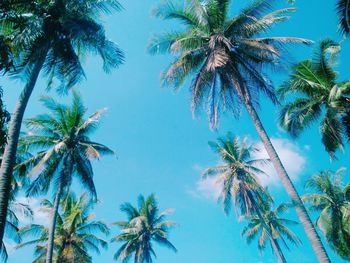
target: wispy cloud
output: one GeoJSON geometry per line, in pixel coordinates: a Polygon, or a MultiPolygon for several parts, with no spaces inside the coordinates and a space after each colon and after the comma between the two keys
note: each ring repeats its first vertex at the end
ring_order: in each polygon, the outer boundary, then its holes
{"type": "Polygon", "coordinates": [[[17,202],[28,205],[32,210],[33,212],[33,219],[31,220],[27,217],[20,216],[20,221],[23,226],[24,225],[34,222],[36,224],[48,225],[50,218],[49,213],[43,209],[43,208],[40,203],[41,203],[41,199],[37,198],[30,198],[23,196],[21,196],[17,198],[17,202]]]}
{"type": "Polygon", "coordinates": [[[195,187],[190,188],[187,192],[192,196],[196,198],[212,200],[217,200],[219,196],[221,187],[220,186],[217,182],[217,177],[214,176],[203,178],[200,177],[203,172],[206,168],[198,164],[193,165],[193,169],[200,178],[196,183],[195,187]]]}
{"type": "MultiPolygon", "coordinates": [[[[301,148],[288,139],[276,138],[272,138],[271,140],[285,167],[289,175],[293,181],[297,181],[300,177],[305,167],[306,162],[306,158],[303,154],[301,148]]],[[[197,198],[216,200],[220,196],[221,185],[217,183],[217,177],[213,176],[214,177],[208,177],[204,179],[200,178],[193,189],[187,190],[191,195],[197,198]]],[[[260,166],[259,168],[265,172],[268,176],[264,175],[260,175],[260,181],[264,186],[275,187],[281,186],[279,178],[272,164],[271,163],[260,166]]],[[[259,150],[251,157],[260,159],[269,157],[262,143],[257,141],[256,146],[259,150]]],[[[197,164],[192,167],[198,175],[202,174],[206,167],[197,164]]]]}
{"type": "MultiPolygon", "coordinates": [[[[299,146],[290,141],[290,140],[278,138],[272,138],[271,140],[283,164],[289,175],[293,181],[297,181],[300,177],[305,167],[306,161],[306,157],[302,153],[302,151],[299,146]]],[[[266,186],[281,186],[280,181],[278,176],[271,162],[268,164],[260,167],[268,176],[261,175],[260,179],[262,184],[266,186]]],[[[256,147],[260,150],[254,154],[253,158],[268,158],[268,155],[264,147],[262,142],[257,142],[256,147]]]]}

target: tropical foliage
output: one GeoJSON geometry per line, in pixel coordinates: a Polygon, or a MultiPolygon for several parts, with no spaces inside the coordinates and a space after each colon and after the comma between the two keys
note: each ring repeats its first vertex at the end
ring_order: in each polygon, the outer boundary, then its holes
{"type": "Polygon", "coordinates": [[[337,82],[337,74],[333,67],[335,58],[340,48],[339,44],[329,39],[320,42],[315,51],[313,58],[299,63],[295,66],[289,79],[283,83],[279,91],[282,96],[286,96],[290,95],[292,101],[285,104],[282,109],[280,115],[280,125],[294,137],[298,136],[308,127],[313,123],[320,120],[319,128],[321,135],[322,141],[328,153],[333,156],[338,149],[342,149],[345,143],[350,137],[350,114],[349,110],[350,104],[350,81],[345,81],[337,82]]]}
{"type": "Polygon", "coordinates": [[[132,256],[134,259],[134,263],[152,263],[153,261],[152,257],[156,255],[154,249],[153,242],[166,247],[176,252],[177,251],[175,247],[168,239],[168,233],[171,227],[175,226],[175,222],[166,220],[166,216],[172,212],[172,208],[159,213],[159,207],[154,195],[150,195],[145,199],[141,194],[138,199],[138,208],[129,203],[125,203],[120,207],[121,211],[125,213],[127,217],[127,221],[121,221],[113,223],[121,228],[121,234],[118,235],[111,240],[113,242],[123,242],[122,246],[118,249],[113,258],[122,262],[127,262],[132,256]]]}
{"type": "Polygon", "coordinates": [[[350,182],[344,187],[342,180],[344,169],[340,169],[334,173],[330,171],[323,171],[315,175],[306,183],[306,187],[316,192],[303,195],[303,201],[310,204],[310,209],[319,213],[315,224],[321,229],[325,236],[327,241],[335,251],[338,254],[345,260],[350,260],[350,246],[349,248],[350,240],[350,182]]]}
{"type": "Polygon", "coordinates": [[[0,87],[0,151],[2,154],[6,145],[7,139],[7,127],[8,123],[10,120],[10,114],[6,109],[3,100],[3,91],[0,87]]]}
{"type": "Polygon", "coordinates": [[[5,71],[3,72],[8,72],[14,65],[13,63],[11,49],[8,43],[9,41],[5,39],[5,37],[1,35],[0,36],[0,72],[5,71]]]}
{"type": "MultiPolygon", "coordinates": [[[[61,198],[68,193],[74,176],[81,181],[83,187],[87,190],[96,201],[97,195],[93,179],[93,171],[91,160],[99,159],[104,155],[113,154],[113,151],[104,145],[91,140],[89,136],[96,130],[102,114],[105,110],[100,110],[94,113],[90,117],[85,118],[87,109],[84,106],[81,98],[78,93],[73,92],[72,104],[69,106],[59,103],[50,97],[42,97],[41,101],[47,109],[48,113],[37,116],[39,117],[28,119],[26,122],[29,132],[21,138],[20,146],[28,150],[35,149],[39,151],[32,157],[24,161],[20,166],[30,164],[32,167],[28,175],[35,176],[27,190],[27,196],[35,196],[39,194],[46,194],[51,186],[55,194],[49,240],[49,245],[53,245],[55,229],[56,219],[61,198]]],[[[52,253],[54,247],[50,247],[47,253],[52,253]]]]}
{"type": "Polygon", "coordinates": [[[5,239],[3,239],[0,250],[0,254],[3,261],[6,262],[8,258],[8,250],[6,247],[6,240],[7,242],[11,241],[17,243],[21,241],[21,238],[19,234],[20,221],[25,219],[30,221],[33,217],[33,212],[29,205],[17,199],[19,191],[20,191],[22,183],[24,183],[24,179],[19,177],[15,176],[12,182],[12,188],[9,206],[8,207],[7,218],[5,232],[5,239]]]}
{"type": "MultiPolygon", "coordinates": [[[[273,27],[287,21],[297,9],[291,5],[309,7],[308,24],[319,27],[320,21],[312,16],[319,10],[306,1],[285,0],[278,4],[287,8],[273,9],[273,0],[240,1],[247,6],[237,11],[238,2],[227,0],[160,0],[160,4],[155,7],[152,14],[163,21],[157,28],[166,27],[166,32],[153,35],[148,47],[149,53],[170,55],[173,59],[161,75],[161,86],[179,89],[187,84],[190,90],[192,114],[206,110],[211,130],[218,130],[221,117],[225,113],[236,118],[249,117],[262,143],[249,143],[249,135],[243,137],[228,135],[209,143],[217,161],[215,166],[207,168],[189,193],[197,197],[217,196],[228,218],[234,209],[238,222],[245,222],[241,232],[248,244],[256,241],[261,255],[269,245],[279,263],[289,262],[301,240],[308,238],[318,261],[322,263],[337,262],[337,257],[350,262],[350,182],[344,175],[345,167],[336,171],[324,170],[306,179],[305,195],[301,198],[287,170],[292,174],[302,162],[284,146],[284,133],[278,133],[279,138],[271,138],[267,130],[273,131],[275,106],[280,125],[294,140],[313,125],[318,124],[321,140],[326,152],[318,152],[311,139],[304,148],[320,159],[318,168],[322,169],[324,157],[336,162],[350,140],[350,80],[337,70],[348,63],[345,59],[338,68],[339,57],[348,51],[350,28],[350,0],[338,0],[328,5],[336,5],[337,21],[330,21],[332,26],[338,24],[339,40],[324,39],[315,45],[312,56],[292,65],[291,50],[300,57],[313,41],[297,36],[290,38],[273,27]],[[289,199],[278,188],[266,187],[263,176],[278,176],[289,199]],[[276,91],[272,79],[281,81],[276,72],[290,74],[276,91]],[[305,238],[297,227],[299,221],[305,230],[305,238]],[[290,208],[295,208],[296,214],[285,215],[290,208]],[[291,45],[305,48],[294,52],[291,45]],[[327,246],[335,252],[328,256],[327,246]],[[242,109],[246,110],[249,116],[242,115],[242,109]]],[[[124,9],[118,0],[0,0],[0,169],[0,260],[4,262],[10,257],[13,262],[22,261],[9,253],[11,247],[33,249],[33,259],[25,258],[26,263],[32,260],[37,263],[86,263],[109,260],[99,254],[111,243],[117,246],[114,250],[114,260],[123,263],[152,263],[156,261],[159,245],[177,252],[169,236],[176,223],[168,219],[174,209],[161,210],[154,193],[148,196],[139,195],[137,206],[125,201],[119,208],[125,219],[112,223],[120,230],[109,239],[110,227],[93,212],[96,203],[119,202],[117,192],[129,184],[128,192],[133,193],[146,183],[149,187],[159,183],[159,175],[149,179],[146,167],[142,167],[142,181],[127,174],[118,174],[118,169],[109,165],[93,168],[93,162],[115,153],[109,148],[91,137],[97,130],[105,135],[110,133],[99,128],[105,108],[88,115],[88,111],[76,89],[83,80],[87,79],[83,64],[87,60],[90,66],[86,72],[98,71],[90,55],[97,55],[102,61],[103,72],[109,73],[124,62],[124,54],[116,43],[109,39],[106,32],[134,34],[129,50],[133,50],[144,35],[143,17],[133,20],[111,20],[113,24],[104,25],[105,18],[124,9]],[[55,94],[41,96],[39,102],[46,112],[24,120],[32,94],[43,91],[33,91],[39,84],[55,94]],[[10,114],[4,104],[12,105],[12,91],[20,94],[14,109],[10,114]],[[101,201],[96,198],[107,183],[106,191],[114,190],[112,197],[104,194],[101,201]],[[17,79],[25,86],[17,92],[12,87],[13,79],[17,79]],[[70,103],[66,104],[65,95],[69,95],[70,103]],[[95,182],[95,171],[101,180],[95,182]]],[[[210,229],[217,239],[221,237],[216,229],[220,222],[215,220],[209,225],[187,225],[189,242],[200,248],[191,238],[204,238],[210,229]]],[[[198,156],[181,155],[178,147],[169,149],[164,146],[163,156],[155,164],[176,156],[181,169],[198,156]]],[[[132,93],[133,104],[123,103],[131,110],[140,110],[135,105],[142,102],[147,113],[154,113],[153,102],[138,90],[132,93]]],[[[138,73],[146,74],[149,82],[153,72],[137,53],[130,55],[140,68],[132,69],[131,75],[138,82],[138,73]]],[[[143,161],[130,143],[135,130],[128,130],[129,136],[119,136],[130,152],[135,153],[133,165],[145,166],[143,161]]],[[[236,261],[241,259],[222,254],[214,254],[214,259],[207,259],[189,246],[188,252],[194,254],[195,261],[222,261],[221,256],[236,261]]],[[[208,220],[208,211],[197,210],[193,201],[186,205],[194,220],[208,220]]],[[[94,94],[106,98],[102,87],[105,82],[95,75],[93,79],[99,82],[94,94]]],[[[182,177],[165,178],[167,190],[177,186],[182,177]]],[[[236,133],[252,129],[244,122],[241,127],[224,126],[236,133]]],[[[143,1],[130,1],[125,5],[144,8],[143,1]]],[[[118,132],[128,126],[118,118],[118,132]]],[[[163,131],[161,126],[154,126],[154,136],[163,131]]],[[[207,249],[215,248],[213,239],[209,239],[207,249]]],[[[121,80],[127,84],[128,74],[121,74],[121,80]]],[[[230,249],[220,238],[220,248],[230,249]]],[[[302,174],[309,168],[309,162],[304,163],[302,174]]],[[[182,258],[178,261],[192,262],[193,258],[182,258]]],[[[191,142],[180,146],[196,148],[191,142]]],[[[185,134],[192,134],[186,127],[182,127],[185,134]]],[[[153,148],[143,150],[151,156],[153,148]]],[[[37,106],[31,105],[30,111],[36,111],[37,106]]],[[[314,36],[313,32],[305,30],[305,34],[314,36]]],[[[206,150],[196,147],[204,155],[206,150]]],[[[114,125],[115,119],[107,118],[114,125]]],[[[307,252],[307,244],[302,252],[307,252]]]]}
{"type": "MultiPolygon", "coordinates": [[[[281,254],[283,255],[281,245],[282,243],[288,250],[289,248],[287,241],[295,245],[300,245],[301,241],[292,230],[287,227],[290,225],[294,225],[298,224],[297,222],[292,220],[281,217],[281,214],[286,211],[289,207],[289,205],[283,204],[280,205],[275,208],[273,208],[270,202],[266,202],[261,204],[262,216],[253,215],[244,217],[249,221],[248,225],[242,230],[242,235],[246,237],[247,242],[250,243],[255,239],[258,238],[258,247],[261,252],[266,248],[267,243],[269,243],[273,249],[276,255],[281,254]]],[[[283,257],[285,262],[284,255],[283,257]]]]}
{"type": "Polygon", "coordinates": [[[349,36],[350,32],[350,0],[338,0],[337,7],[338,14],[339,18],[339,29],[344,36],[349,36]]]}
{"type": "Polygon", "coordinates": [[[149,49],[151,53],[170,53],[176,57],[163,74],[163,84],[178,88],[182,86],[187,79],[191,79],[190,89],[192,97],[192,113],[201,106],[207,108],[211,126],[216,129],[218,125],[219,113],[224,110],[232,112],[235,116],[240,116],[240,106],[243,104],[249,114],[276,171],[285,189],[295,206],[299,218],[319,260],[324,263],[330,261],[323,245],[311,221],[296,189],[280,159],[261,121],[256,109],[259,105],[260,94],[264,95],[273,103],[277,105],[278,101],[272,82],[266,74],[268,69],[276,70],[285,69],[288,64],[286,53],[286,44],[291,43],[310,44],[309,40],[293,37],[274,37],[265,35],[273,26],[290,18],[286,14],[296,11],[293,7],[272,11],[270,0],[261,0],[255,1],[234,17],[230,17],[230,0],[213,0],[209,1],[191,0],[178,5],[170,1],[166,1],[153,11],[156,16],[164,20],[175,19],[184,25],[183,30],[155,36],[152,40],[149,49]]]}
{"type": "MultiPolygon", "coordinates": [[[[57,226],[55,232],[55,239],[54,262],[60,263],[69,262],[92,262],[90,251],[100,254],[100,248],[107,248],[107,242],[99,236],[105,237],[109,232],[109,229],[105,223],[94,220],[94,216],[91,212],[92,204],[85,193],[77,199],[74,194],[70,194],[61,202],[62,209],[57,218],[57,226]]],[[[24,241],[17,248],[35,245],[34,253],[35,257],[34,263],[45,262],[49,230],[45,225],[32,224],[22,228],[19,232],[20,236],[24,241]]],[[[49,200],[43,200],[42,204],[48,213],[49,213],[53,205],[49,200]]]]}
{"type": "Polygon", "coordinates": [[[207,3],[197,0],[191,0],[184,6],[167,1],[154,10],[154,14],[163,20],[176,19],[184,24],[184,30],[178,32],[162,34],[154,37],[151,41],[149,49],[152,54],[161,53],[172,53],[176,58],[163,75],[163,84],[179,88],[187,78],[192,78],[190,90],[192,95],[192,108],[194,112],[202,103],[207,107],[211,125],[216,128],[218,124],[219,111],[223,109],[229,110],[238,116],[241,104],[247,100],[257,106],[260,94],[265,94],[273,103],[277,101],[272,83],[262,69],[274,68],[276,69],[285,66],[284,52],[286,43],[302,43],[307,44],[311,42],[302,38],[282,37],[258,37],[276,24],[289,20],[286,14],[296,11],[293,7],[266,13],[271,8],[270,1],[256,1],[242,11],[235,17],[229,17],[229,1],[212,0],[207,3]]]}
{"type": "Polygon", "coordinates": [[[0,4],[0,35],[6,40],[11,40],[11,47],[17,62],[15,75],[22,77],[26,84],[20,95],[9,126],[8,139],[4,154],[0,172],[0,188],[4,190],[0,192],[0,240],[3,236],[10,193],[11,178],[16,157],[16,152],[23,118],[26,107],[41,71],[48,77],[48,88],[52,87],[55,80],[59,80],[60,84],[56,86],[57,90],[63,93],[76,84],[85,76],[80,59],[86,54],[97,54],[103,59],[103,68],[107,72],[123,63],[123,54],[116,44],[107,38],[104,29],[99,20],[104,15],[122,8],[117,0],[93,0],[83,1],[61,0],[46,1],[42,0],[34,1],[23,0],[19,1],[5,0],[0,4]]]}
{"type": "Polygon", "coordinates": [[[216,184],[220,186],[220,194],[219,199],[222,203],[226,214],[230,212],[232,204],[233,203],[236,209],[237,215],[248,215],[255,214],[260,208],[260,203],[271,199],[269,194],[259,181],[259,176],[263,176],[266,175],[261,168],[269,161],[266,159],[257,159],[252,156],[259,150],[252,145],[248,145],[248,139],[246,136],[241,143],[240,137],[234,137],[228,134],[227,138],[222,138],[218,139],[218,142],[211,142],[210,144],[215,152],[219,155],[222,163],[218,166],[209,168],[203,174],[204,178],[208,176],[216,176],[216,184]]]}

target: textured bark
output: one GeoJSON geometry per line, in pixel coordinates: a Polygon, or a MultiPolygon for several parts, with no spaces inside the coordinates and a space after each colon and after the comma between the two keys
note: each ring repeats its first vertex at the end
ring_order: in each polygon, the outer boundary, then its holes
{"type": "Polygon", "coordinates": [[[62,195],[63,190],[63,186],[62,182],[60,182],[56,193],[52,210],[51,221],[51,223],[49,229],[48,243],[47,246],[46,263],[52,263],[53,257],[54,244],[55,232],[57,220],[57,216],[60,203],[62,195]]]}
{"type": "Polygon", "coordinates": [[[272,247],[278,259],[278,263],[285,263],[287,262],[279,245],[278,241],[271,236],[270,235],[270,239],[272,247]]]}
{"type": "Polygon", "coordinates": [[[37,80],[40,72],[45,61],[46,53],[39,58],[33,67],[32,71],[27,83],[22,91],[18,100],[13,114],[10,123],[8,133],[8,140],[5,149],[1,164],[0,177],[0,238],[1,242],[3,239],[5,228],[7,213],[9,197],[11,189],[11,182],[12,178],[13,168],[15,164],[19,135],[20,135],[21,126],[25,110],[37,80]]]}
{"type": "Polygon", "coordinates": [[[257,113],[250,100],[247,96],[244,96],[244,102],[247,110],[260,137],[268,154],[273,165],[283,185],[292,201],[295,206],[296,211],[298,216],[311,243],[318,260],[322,263],[326,263],[331,262],[324,247],[318,234],[309,216],[303,203],[285,169],[275,149],[270,140],[266,131],[263,126],[261,121],[257,113]]]}

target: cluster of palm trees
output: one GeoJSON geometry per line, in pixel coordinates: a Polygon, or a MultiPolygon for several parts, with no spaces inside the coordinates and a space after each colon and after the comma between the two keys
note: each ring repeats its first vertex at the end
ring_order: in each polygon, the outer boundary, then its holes
{"type": "MultiPolygon", "coordinates": [[[[340,172],[334,174],[330,171],[321,172],[310,179],[306,186],[317,192],[301,197],[282,163],[258,114],[259,102],[262,94],[278,107],[283,102],[280,112],[280,125],[295,138],[314,122],[320,120],[321,140],[332,159],[350,138],[350,81],[339,81],[334,65],[342,45],[329,39],[321,41],[315,49],[314,56],[293,66],[290,76],[277,91],[269,77],[269,69],[279,70],[288,68],[290,64],[285,55],[289,44],[311,45],[312,41],[297,37],[277,37],[267,35],[273,26],[288,19],[288,14],[297,10],[290,8],[273,11],[271,0],[256,0],[234,17],[230,16],[231,0],[189,0],[182,3],[163,1],[154,11],[154,15],[163,20],[173,19],[182,23],[181,29],[154,36],[151,40],[148,51],[152,54],[169,53],[176,58],[162,74],[162,84],[178,89],[190,80],[193,115],[200,108],[206,107],[211,128],[217,129],[221,112],[230,112],[238,119],[243,107],[247,111],[270,159],[254,159],[255,146],[230,135],[211,145],[221,160],[221,165],[207,169],[203,176],[215,176],[221,188],[220,197],[225,213],[229,213],[233,203],[238,217],[249,222],[242,232],[249,243],[257,236],[260,251],[270,244],[279,262],[286,262],[281,245],[288,247],[288,242],[298,245],[301,241],[287,226],[298,223],[281,215],[287,209],[294,208],[319,262],[330,262],[327,252],[307,209],[319,211],[316,225],[335,252],[343,258],[350,260],[350,184],[343,187],[340,172]],[[290,199],[289,204],[276,204],[268,189],[261,185],[259,177],[265,173],[261,167],[268,162],[272,163],[290,199]]],[[[1,104],[0,123],[6,131],[0,138],[3,150],[0,173],[0,234],[2,253],[6,259],[6,247],[3,240],[6,233],[18,243],[17,248],[35,244],[35,262],[91,262],[90,250],[98,252],[109,243],[103,239],[110,231],[105,223],[94,220],[91,210],[97,198],[91,161],[114,152],[106,146],[89,138],[97,128],[104,109],[85,117],[87,111],[78,92],[71,89],[86,76],[80,58],[90,54],[97,54],[103,59],[103,68],[107,73],[124,63],[124,53],[106,36],[100,17],[123,9],[117,0],[34,0],[2,0],[0,4],[0,71],[21,78],[25,83],[11,118],[1,104]],[[40,101],[47,109],[47,113],[24,121],[23,116],[40,74],[45,76],[49,90],[53,88],[61,95],[71,93],[72,105],[65,105],[48,96],[43,96],[40,101]],[[27,197],[53,194],[53,200],[43,200],[42,206],[50,215],[50,225],[32,224],[19,228],[18,212],[30,217],[34,214],[29,207],[16,201],[19,191],[24,191],[27,197]],[[76,198],[72,183],[76,178],[88,193],[76,198]],[[21,134],[22,122],[26,125],[26,132],[21,134]]],[[[123,243],[113,258],[126,263],[132,256],[135,263],[151,263],[155,254],[152,244],[157,243],[176,251],[175,247],[168,239],[168,232],[175,222],[164,220],[171,210],[160,212],[154,194],[146,198],[140,195],[137,208],[127,202],[120,207],[127,217],[126,221],[116,222],[122,232],[111,240],[123,243]]],[[[338,4],[340,32],[346,37],[350,31],[350,0],[340,0],[338,4]]]]}

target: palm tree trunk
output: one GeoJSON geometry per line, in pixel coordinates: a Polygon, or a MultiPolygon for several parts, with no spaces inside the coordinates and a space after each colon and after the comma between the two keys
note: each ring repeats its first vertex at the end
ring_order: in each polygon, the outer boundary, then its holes
{"type": "Polygon", "coordinates": [[[46,56],[47,52],[44,52],[34,65],[27,83],[22,91],[18,100],[13,114],[10,123],[8,133],[8,139],[3,156],[1,164],[0,175],[0,238],[1,242],[3,239],[5,228],[7,213],[9,197],[11,189],[11,184],[13,169],[16,159],[16,154],[19,136],[22,122],[25,110],[30,97],[34,88],[40,72],[43,66],[46,56]]]}
{"type": "Polygon", "coordinates": [[[49,228],[49,232],[47,248],[46,261],[46,263],[52,263],[53,257],[54,243],[55,233],[57,218],[58,211],[61,198],[63,190],[63,184],[61,181],[58,186],[53,205],[52,212],[51,224],[49,228]]]}
{"type": "Polygon", "coordinates": [[[263,126],[261,121],[259,117],[248,96],[248,95],[243,96],[245,105],[248,112],[259,135],[272,162],[283,185],[292,201],[295,206],[296,211],[298,216],[311,243],[314,251],[320,263],[326,263],[331,262],[324,247],[318,234],[309,216],[303,203],[285,169],[274,147],[271,142],[267,133],[263,126]]]}
{"type": "Polygon", "coordinates": [[[278,241],[271,236],[270,235],[270,239],[272,247],[278,259],[278,262],[281,263],[286,263],[286,260],[284,256],[280,246],[279,245],[278,241]]]}

